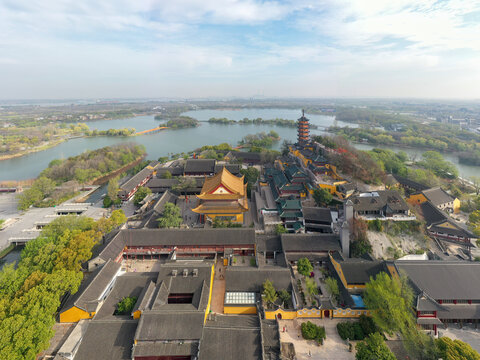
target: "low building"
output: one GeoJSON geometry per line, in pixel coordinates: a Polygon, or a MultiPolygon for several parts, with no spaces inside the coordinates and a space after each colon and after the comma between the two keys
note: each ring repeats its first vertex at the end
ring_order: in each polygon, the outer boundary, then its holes
{"type": "Polygon", "coordinates": [[[304,206],[302,210],[306,232],[332,233],[333,233],[333,221],[331,212],[329,208],[309,207],[304,206]]]}
{"type": "Polygon", "coordinates": [[[91,275],[87,280],[83,282],[77,293],[69,296],[60,313],[59,318],[59,322],[77,322],[83,319],[92,319],[101,305],[110,292],[113,287],[116,277],[120,272],[121,268],[120,264],[109,259],[104,265],[91,275]]]}
{"type": "Polygon", "coordinates": [[[225,314],[257,314],[257,306],[261,301],[261,294],[263,290],[263,285],[266,280],[270,280],[277,291],[284,289],[291,293],[293,289],[290,271],[287,267],[272,266],[262,268],[250,267],[227,267],[225,274],[225,284],[226,288],[225,292],[224,311],[225,314]]]}
{"type": "Polygon", "coordinates": [[[121,200],[126,201],[130,199],[140,187],[144,185],[153,177],[154,169],[148,166],[147,166],[119,187],[118,195],[121,200]]]}
{"type": "Polygon", "coordinates": [[[471,323],[477,326],[480,321],[480,273],[480,263],[453,261],[395,261],[395,268],[406,273],[414,290],[416,298],[414,303],[419,327],[431,331],[437,336],[438,328],[446,328],[452,323],[464,324],[471,323]]]}
{"type": "Polygon", "coordinates": [[[281,241],[282,249],[285,254],[287,262],[293,265],[301,258],[308,258],[313,263],[318,263],[322,264],[328,260],[328,255],[330,252],[341,251],[340,239],[338,235],[330,234],[303,234],[299,235],[295,234],[281,234],[281,241]]]}
{"type": "Polygon", "coordinates": [[[262,157],[260,153],[254,152],[248,152],[238,151],[232,150],[227,153],[224,158],[227,161],[231,162],[238,161],[252,166],[258,164],[262,163],[262,157]]]}
{"type": "Polygon", "coordinates": [[[450,195],[441,188],[439,186],[434,188],[427,189],[411,195],[407,199],[408,202],[412,204],[420,204],[424,203],[428,201],[440,210],[447,211],[447,212],[456,213],[460,211],[460,200],[450,195]]]}
{"type": "Polygon", "coordinates": [[[354,213],[355,217],[359,217],[368,220],[380,219],[381,220],[386,220],[390,219],[395,220],[415,220],[415,216],[410,216],[410,209],[399,193],[393,190],[382,190],[384,191],[367,192],[352,196],[351,200],[353,204],[354,213]]]}
{"type": "Polygon", "coordinates": [[[446,241],[458,243],[468,246],[472,246],[472,242],[475,238],[475,235],[452,219],[444,212],[440,210],[430,202],[427,201],[420,204],[420,211],[425,220],[427,231],[430,237],[446,241]]]}
{"type": "Polygon", "coordinates": [[[187,159],[185,165],[184,172],[183,176],[212,176],[215,174],[215,170],[216,160],[214,159],[187,159]]]}
{"type": "Polygon", "coordinates": [[[89,269],[94,269],[110,260],[118,261],[129,258],[136,259],[167,259],[172,257],[181,258],[195,257],[200,259],[204,258],[211,259],[218,255],[236,254],[241,255],[255,255],[255,229],[247,228],[219,228],[217,229],[130,229],[122,230],[109,241],[97,255],[89,261],[89,269]]]}
{"type": "Polygon", "coordinates": [[[277,203],[279,216],[285,228],[290,232],[300,232],[304,231],[304,225],[302,209],[302,205],[299,199],[280,199],[277,203]]]}

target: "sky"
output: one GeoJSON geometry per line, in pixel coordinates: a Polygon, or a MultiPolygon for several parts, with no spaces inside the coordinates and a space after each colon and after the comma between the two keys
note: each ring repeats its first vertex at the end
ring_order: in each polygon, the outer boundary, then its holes
{"type": "Polygon", "coordinates": [[[480,0],[324,0],[259,1],[246,0],[0,0],[0,99],[125,98],[283,97],[328,97],[357,98],[384,97],[480,99],[480,0]]]}

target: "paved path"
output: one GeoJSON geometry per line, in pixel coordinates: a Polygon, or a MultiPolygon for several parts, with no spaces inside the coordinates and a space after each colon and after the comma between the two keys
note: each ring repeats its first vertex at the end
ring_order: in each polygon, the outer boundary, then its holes
{"type": "Polygon", "coordinates": [[[219,259],[215,267],[215,273],[213,287],[212,291],[211,310],[212,312],[217,313],[223,314],[223,308],[225,292],[225,281],[224,276],[225,272],[225,268],[223,265],[223,260],[219,259]]]}
{"type": "Polygon", "coordinates": [[[280,338],[280,342],[289,342],[294,344],[297,359],[300,360],[355,360],[355,352],[349,352],[344,340],[341,339],[337,332],[336,325],[339,321],[335,319],[308,319],[302,320],[299,319],[295,320],[279,320],[280,338]],[[326,331],[326,339],[323,345],[318,346],[316,342],[312,340],[303,340],[300,329],[301,323],[306,321],[310,321],[317,325],[324,326],[326,331]],[[282,332],[284,326],[286,326],[286,332],[282,332]]]}
{"type": "MultiPolygon", "coordinates": [[[[48,208],[31,208],[24,212],[16,212],[11,218],[17,220],[4,229],[0,231],[0,250],[8,246],[8,239],[13,238],[36,238],[40,233],[40,231],[35,229],[35,222],[49,222],[56,218],[55,212],[56,208],[50,207],[48,208]]],[[[79,203],[78,206],[88,208],[84,215],[96,219],[98,219],[103,216],[105,209],[102,209],[100,203],[90,205],[79,203]]],[[[8,201],[8,195],[5,199],[3,193],[0,197],[0,204],[8,201]]],[[[73,199],[58,206],[59,207],[72,201],[73,199]]]]}

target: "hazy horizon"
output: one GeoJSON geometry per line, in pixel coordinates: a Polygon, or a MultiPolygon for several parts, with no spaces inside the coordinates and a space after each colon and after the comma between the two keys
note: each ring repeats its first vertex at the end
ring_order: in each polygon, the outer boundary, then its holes
{"type": "Polygon", "coordinates": [[[137,1],[55,1],[0,0],[0,99],[4,100],[163,99],[297,99],[363,99],[478,100],[480,96],[480,3],[457,1],[422,1],[404,0],[392,2],[379,1],[293,1],[219,0],[137,1]]]}

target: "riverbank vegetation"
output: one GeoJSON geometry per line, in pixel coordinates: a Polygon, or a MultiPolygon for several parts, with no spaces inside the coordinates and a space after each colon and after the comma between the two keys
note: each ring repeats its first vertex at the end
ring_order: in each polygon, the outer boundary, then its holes
{"type": "Polygon", "coordinates": [[[330,130],[336,134],[341,135],[354,142],[367,142],[374,145],[393,145],[445,152],[456,152],[461,163],[476,165],[480,165],[480,135],[451,124],[446,124],[439,122],[420,122],[408,116],[398,115],[376,110],[354,108],[356,109],[346,109],[338,111],[336,118],[338,120],[360,124],[359,128],[341,127],[331,127],[330,130]]]}
{"type": "Polygon", "coordinates": [[[68,293],[74,294],[78,289],[83,277],[81,269],[82,264],[92,256],[92,250],[104,235],[126,221],[125,215],[120,211],[114,211],[109,219],[103,218],[95,222],[92,218],[72,216],[66,216],[54,220],[42,230],[40,236],[33,240],[29,241],[22,252],[21,259],[15,268],[14,264],[5,265],[0,272],[0,335],[0,359],[19,359],[34,360],[39,353],[48,348],[50,340],[54,334],[55,315],[61,303],[62,297],[68,293]]]}
{"type": "Polygon", "coordinates": [[[405,152],[400,152],[397,153],[386,149],[379,149],[375,148],[369,151],[363,151],[355,149],[345,137],[335,136],[315,136],[314,140],[335,151],[327,154],[327,156],[340,171],[346,175],[370,184],[379,184],[385,181],[385,174],[390,173],[408,178],[411,180],[425,185],[431,187],[442,185],[452,190],[452,192],[460,194],[460,188],[464,186],[457,180],[458,176],[458,169],[451,163],[445,160],[440,152],[432,151],[425,151],[420,159],[410,160],[405,152]]]}
{"type": "Polygon", "coordinates": [[[49,165],[34,182],[32,186],[19,195],[19,209],[24,210],[33,205],[39,207],[46,207],[55,205],[65,201],[75,195],[80,185],[85,185],[95,179],[113,172],[138,159],[145,155],[145,150],[143,146],[131,144],[123,144],[121,145],[111,146],[91,151],[87,151],[77,156],[64,159],[59,159],[51,161],[49,165]]]}

